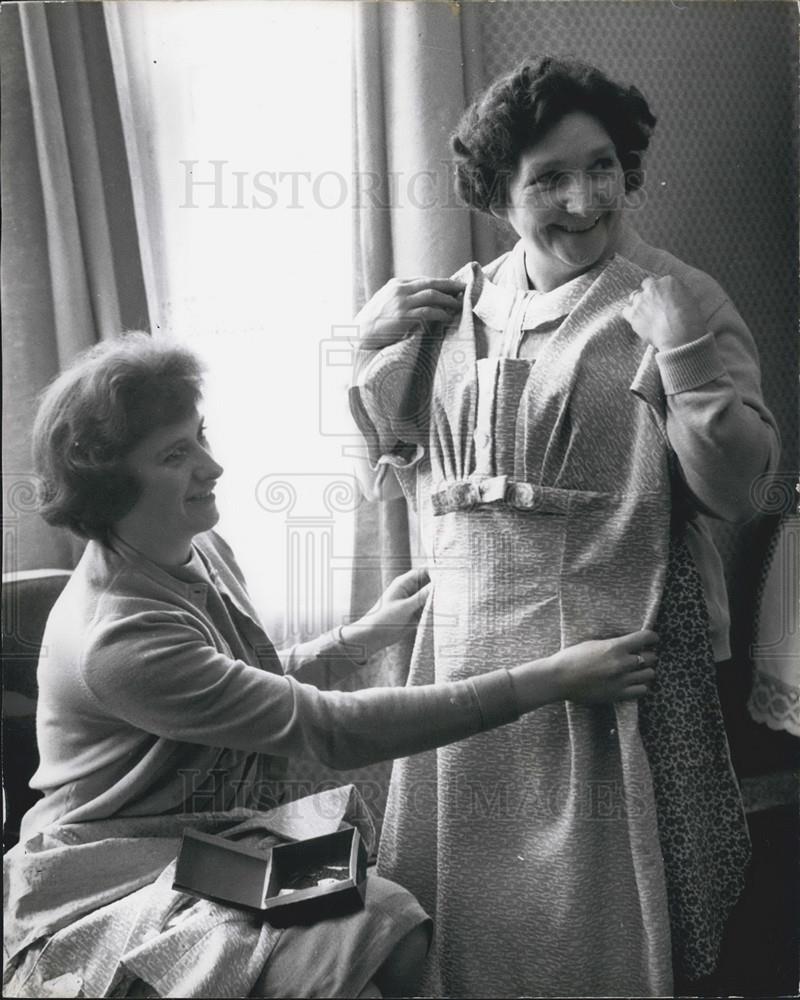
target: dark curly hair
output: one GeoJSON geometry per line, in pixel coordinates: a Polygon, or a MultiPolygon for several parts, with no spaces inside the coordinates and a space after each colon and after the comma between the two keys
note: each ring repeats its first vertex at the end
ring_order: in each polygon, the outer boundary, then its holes
{"type": "Polygon", "coordinates": [[[39,512],[49,524],[65,526],[80,536],[108,542],[111,526],[134,507],[140,493],[135,478],[123,469],[123,462],[132,449],[155,429],[181,421],[190,414],[200,398],[202,389],[202,365],[189,349],[158,341],[146,333],[134,332],[100,344],[83,354],[43,392],[33,430],[34,463],[39,479],[39,512]]]}
{"type": "Polygon", "coordinates": [[[509,182],[522,154],[564,116],[574,111],[584,111],[598,119],[611,137],[624,173],[626,193],[640,188],[643,179],[641,162],[656,121],[643,95],[634,87],[617,84],[596,68],[578,61],[546,57],[525,61],[509,74],[498,79],[467,109],[450,141],[455,157],[456,191],[466,204],[485,213],[507,202],[509,182]]]}

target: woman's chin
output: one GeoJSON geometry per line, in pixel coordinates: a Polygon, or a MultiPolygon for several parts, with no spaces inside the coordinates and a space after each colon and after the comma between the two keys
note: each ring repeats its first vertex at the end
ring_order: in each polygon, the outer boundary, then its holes
{"type": "Polygon", "coordinates": [[[590,233],[584,234],[559,233],[552,239],[552,247],[555,254],[562,263],[572,267],[585,269],[602,260],[608,249],[608,240],[605,233],[593,229],[590,233]]]}
{"type": "Polygon", "coordinates": [[[602,259],[602,254],[592,254],[594,253],[580,254],[559,254],[559,258],[563,264],[572,269],[577,273],[581,273],[591,267],[602,259]]]}
{"type": "Polygon", "coordinates": [[[220,519],[220,515],[217,509],[216,505],[214,505],[212,510],[209,514],[207,521],[207,527],[203,530],[210,530],[218,523],[220,519]]]}
{"type": "Polygon", "coordinates": [[[195,534],[199,534],[212,529],[218,523],[220,516],[215,502],[213,500],[205,502],[196,509],[191,512],[191,526],[195,534]]]}
{"type": "Polygon", "coordinates": [[[600,218],[594,227],[584,232],[571,232],[563,228],[553,227],[550,234],[550,244],[552,252],[564,264],[579,273],[612,255],[617,227],[615,213],[608,213],[600,218]]]}

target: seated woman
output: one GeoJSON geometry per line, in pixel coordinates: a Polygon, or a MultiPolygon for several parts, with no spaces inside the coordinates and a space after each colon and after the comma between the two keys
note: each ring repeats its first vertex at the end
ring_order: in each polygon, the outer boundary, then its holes
{"type": "Polygon", "coordinates": [[[433,748],[506,723],[555,700],[628,700],[643,695],[654,678],[653,632],[582,644],[533,662],[505,666],[469,680],[412,688],[327,693],[287,675],[324,656],[344,656],[354,647],[368,653],[396,639],[428,597],[423,574],[409,573],[394,582],[371,614],[333,635],[291,649],[282,662],[260,625],[229,547],[211,530],[218,520],[213,487],[223,471],[210,454],[200,413],[201,368],[192,353],[139,333],[93,349],[56,380],[42,400],[34,432],[36,464],[42,481],[41,513],[89,540],[82,558],[49,618],[39,670],[38,735],[41,763],[31,784],[45,794],[24,818],[20,845],[7,855],[6,995],[348,996],[411,992],[428,943],[430,921],[410,893],[379,877],[369,877],[365,911],[308,926],[277,931],[251,915],[171,890],[177,838],[184,827],[261,837],[276,830],[278,809],[259,817],[258,807],[279,802],[282,765],[292,755],[305,755],[336,768],[348,768],[433,748]]]}

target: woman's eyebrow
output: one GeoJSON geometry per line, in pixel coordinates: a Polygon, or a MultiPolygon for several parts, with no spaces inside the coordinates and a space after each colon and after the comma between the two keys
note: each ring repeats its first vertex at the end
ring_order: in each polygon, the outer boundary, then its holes
{"type": "MultiPolygon", "coordinates": [[[[568,169],[570,165],[568,160],[555,158],[557,159],[547,160],[535,161],[528,166],[528,176],[533,177],[539,174],[559,171],[568,169]]],[[[586,161],[591,162],[600,157],[611,154],[616,155],[616,150],[613,142],[608,142],[601,146],[595,147],[587,152],[584,156],[586,161]]]]}
{"type": "Polygon", "coordinates": [[[616,157],[616,148],[613,142],[609,142],[597,147],[596,147],[587,154],[587,159],[592,160],[611,155],[616,157]]]}

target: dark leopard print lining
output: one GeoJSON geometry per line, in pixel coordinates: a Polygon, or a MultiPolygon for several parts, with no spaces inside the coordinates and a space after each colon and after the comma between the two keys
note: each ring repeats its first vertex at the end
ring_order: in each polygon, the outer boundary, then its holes
{"type": "Polygon", "coordinates": [[[671,544],[667,575],[657,628],[660,637],[657,679],[651,692],[640,703],[640,729],[652,772],[660,840],[665,869],[675,972],[693,979],[713,973],[717,961],[726,920],[743,887],[750,850],[749,836],[739,790],[730,762],[727,740],[720,708],[702,583],[684,539],[676,538],[671,544]]]}

